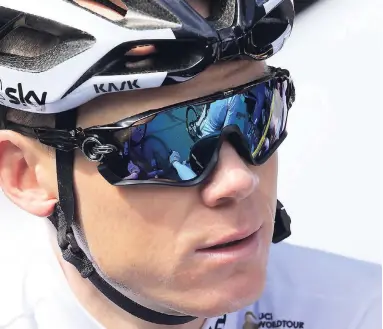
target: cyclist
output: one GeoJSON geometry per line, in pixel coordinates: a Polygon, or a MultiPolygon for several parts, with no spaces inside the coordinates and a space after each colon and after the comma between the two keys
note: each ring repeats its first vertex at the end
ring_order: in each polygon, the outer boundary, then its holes
{"type": "Polygon", "coordinates": [[[236,95],[227,99],[215,102],[206,109],[207,113],[206,114],[202,114],[204,118],[199,124],[200,137],[202,137],[221,131],[224,127],[229,125],[234,124],[244,129],[245,124],[247,116],[246,113],[246,108],[243,95],[236,95]]]}
{"type": "MultiPolygon", "coordinates": [[[[260,60],[279,51],[290,34],[294,15],[291,0],[248,1],[82,0],[2,0],[0,7],[0,96],[3,105],[0,112],[0,185],[6,196],[26,212],[50,220],[18,222],[13,220],[0,229],[0,329],[139,328],[236,329],[243,327],[249,311],[263,328],[380,328],[381,296],[380,267],[278,242],[290,235],[289,218],[277,197],[277,150],[286,136],[285,130],[278,138],[269,139],[270,147],[262,155],[249,152],[255,148],[242,126],[230,124],[217,133],[205,136],[202,144],[192,150],[194,179],[185,181],[166,172],[158,178],[124,180],[129,174],[129,157],[123,157],[125,131],[145,120],[147,132],[160,132],[168,147],[184,155],[190,151],[188,131],[168,118],[169,113],[185,119],[187,106],[227,101],[237,94],[239,100],[263,81],[283,82],[286,100],[276,112],[286,116],[295,99],[294,86],[288,70],[269,67],[260,60]]],[[[144,160],[150,164],[156,149],[144,160]]],[[[270,104],[264,112],[270,122],[270,104]]],[[[1,219],[10,215],[3,210],[1,219]]]]}

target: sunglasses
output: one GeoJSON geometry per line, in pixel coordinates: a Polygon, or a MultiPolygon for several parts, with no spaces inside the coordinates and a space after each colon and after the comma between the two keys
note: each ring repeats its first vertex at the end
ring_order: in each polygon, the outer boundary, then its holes
{"type": "Polygon", "coordinates": [[[289,71],[278,68],[268,67],[268,71],[263,78],[237,87],[193,100],[138,114],[110,124],[83,129],[79,128],[70,131],[51,128],[32,128],[9,122],[6,127],[30,137],[39,139],[42,143],[63,151],[72,151],[79,148],[90,161],[99,162],[98,171],[110,184],[117,185],[155,184],[159,185],[190,186],[200,183],[211,173],[217,163],[221,146],[225,141],[231,144],[245,161],[253,165],[261,165],[269,159],[287,136],[286,127],[288,112],[295,99],[295,89],[289,71]]]}

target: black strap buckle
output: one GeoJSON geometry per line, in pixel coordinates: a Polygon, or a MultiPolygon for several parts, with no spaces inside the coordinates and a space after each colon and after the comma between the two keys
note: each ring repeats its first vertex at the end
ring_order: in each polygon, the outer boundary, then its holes
{"type": "Polygon", "coordinates": [[[291,235],[291,219],[289,215],[287,213],[282,203],[278,200],[277,203],[277,209],[275,218],[274,231],[272,242],[276,244],[282,241],[287,238],[291,235]]]}
{"type": "Polygon", "coordinates": [[[80,273],[83,278],[87,278],[94,272],[94,268],[90,260],[86,256],[84,252],[79,247],[74,235],[71,231],[65,234],[65,238],[62,238],[62,243],[60,246],[64,260],[72,264],[80,273]]]}
{"type": "Polygon", "coordinates": [[[81,250],[75,238],[73,233],[67,233],[66,238],[67,236],[68,245],[68,249],[70,249],[72,253],[76,254],[80,252],[81,250]]]}

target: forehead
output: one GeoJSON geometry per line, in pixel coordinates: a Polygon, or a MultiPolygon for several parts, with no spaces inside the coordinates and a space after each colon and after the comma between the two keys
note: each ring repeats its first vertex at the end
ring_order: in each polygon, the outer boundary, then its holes
{"type": "Polygon", "coordinates": [[[156,88],[114,93],[104,95],[94,99],[80,108],[78,121],[79,125],[84,128],[91,126],[111,123],[130,116],[150,110],[157,109],[167,106],[209,95],[219,91],[238,86],[262,77],[267,72],[267,68],[264,62],[249,60],[242,60],[240,61],[221,63],[211,66],[194,78],[184,83],[156,88]]]}

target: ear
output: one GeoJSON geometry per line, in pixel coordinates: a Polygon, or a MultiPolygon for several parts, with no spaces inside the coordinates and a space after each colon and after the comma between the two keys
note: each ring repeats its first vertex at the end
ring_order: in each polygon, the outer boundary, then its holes
{"type": "Polygon", "coordinates": [[[53,179],[53,171],[49,169],[48,154],[33,141],[15,132],[4,130],[0,132],[0,187],[8,198],[19,207],[35,216],[46,217],[53,213],[55,204],[57,203],[57,196],[51,184],[46,183],[53,179]]]}

